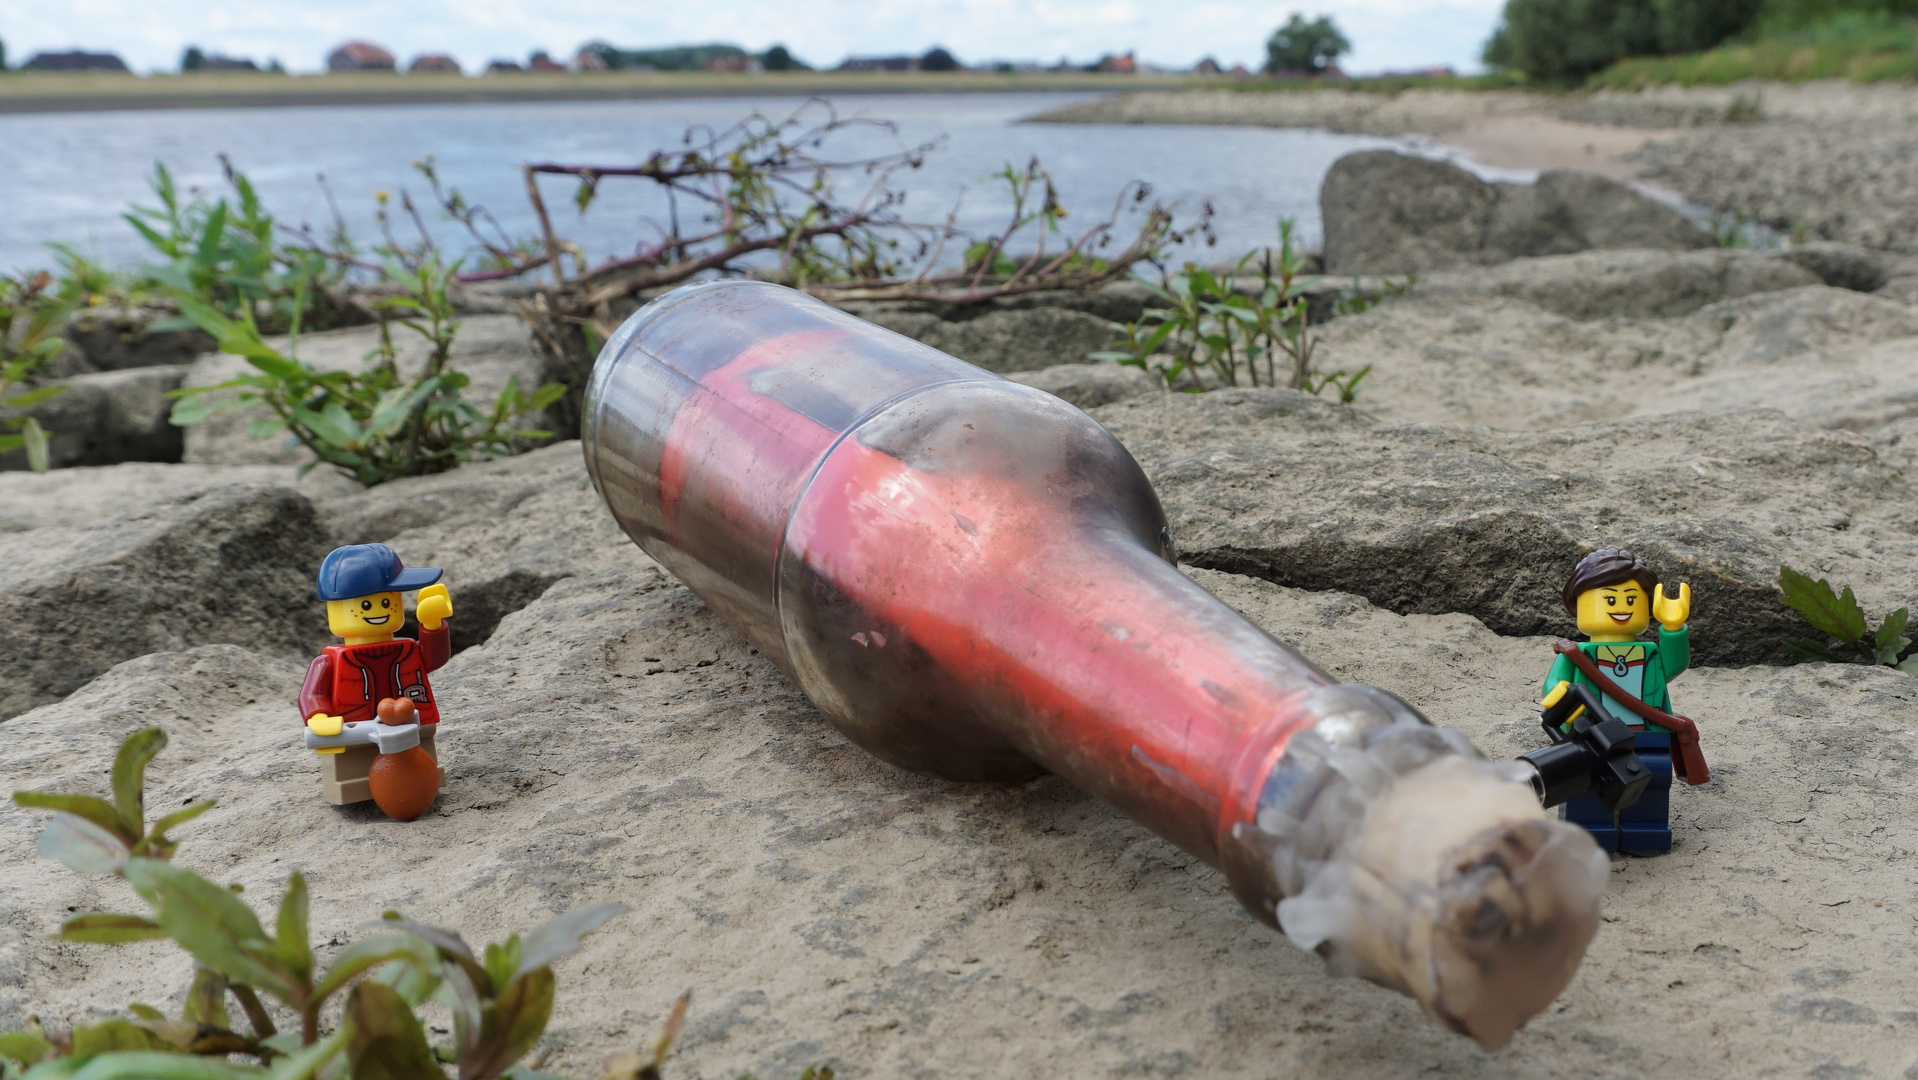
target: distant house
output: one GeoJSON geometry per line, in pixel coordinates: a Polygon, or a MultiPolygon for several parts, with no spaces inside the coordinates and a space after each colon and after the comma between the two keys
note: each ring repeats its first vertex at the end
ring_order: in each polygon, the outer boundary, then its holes
{"type": "Polygon", "coordinates": [[[757,72],[763,70],[763,66],[758,59],[745,55],[735,56],[715,56],[706,60],[702,70],[718,72],[757,72]]]}
{"type": "Polygon", "coordinates": [[[1222,69],[1215,59],[1209,56],[1204,58],[1192,69],[1194,74],[1211,75],[1221,74],[1222,69]]]}
{"type": "Polygon", "coordinates": [[[1096,67],[1097,72],[1107,73],[1136,74],[1138,69],[1134,53],[1130,51],[1120,56],[1109,55],[1102,57],[1096,67]]]}
{"type": "Polygon", "coordinates": [[[378,45],[362,41],[351,41],[339,46],[328,55],[327,67],[330,72],[375,71],[396,71],[396,61],[394,55],[378,45]]]}
{"type": "Polygon", "coordinates": [[[529,60],[528,69],[534,72],[564,72],[566,68],[552,59],[546,51],[541,50],[533,53],[529,60]]]}
{"type": "Polygon", "coordinates": [[[515,61],[503,59],[496,59],[488,63],[485,73],[492,74],[504,74],[523,73],[525,69],[515,61]]]}
{"type": "Polygon", "coordinates": [[[1385,71],[1374,77],[1382,79],[1430,78],[1450,78],[1456,75],[1455,69],[1448,65],[1417,69],[1385,71]]]}
{"type": "Polygon", "coordinates": [[[892,56],[890,57],[849,57],[840,64],[838,70],[847,71],[918,71],[921,67],[922,58],[915,56],[892,56]]]}
{"type": "Polygon", "coordinates": [[[590,48],[583,48],[577,53],[574,64],[577,70],[584,72],[606,71],[611,69],[603,54],[590,48]]]}
{"type": "Polygon", "coordinates": [[[458,74],[464,71],[456,59],[446,54],[421,54],[412,60],[406,69],[410,73],[447,73],[458,74]]]}
{"type": "Polygon", "coordinates": [[[33,71],[86,71],[129,72],[128,66],[117,55],[110,53],[94,53],[77,50],[62,52],[40,52],[29,58],[20,70],[33,71]]]}

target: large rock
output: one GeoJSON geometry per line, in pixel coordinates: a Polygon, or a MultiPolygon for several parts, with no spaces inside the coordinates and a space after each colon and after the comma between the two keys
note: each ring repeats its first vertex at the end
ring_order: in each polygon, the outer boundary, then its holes
{"type": "Polygon", "coordinates": [[[1629,250],[1587,252],[1551,257],[1523,258],[1485,269],[1440,272],[1420,277],[1413,291],[1429,296],[1494,295],[1523,299],[1556,314],[1583,321],[1616,316],[1632,318],[1674,318],[1722,300],[1822,283],[1818,275],[1794,262],[1768,253],[1725,251],[1673,252],[1629,250]]]}
{"type": "Polygon", "coordinates": [[[312,498],[352,494],[361,490],[356,483],[332,470],[315,470],[300,478],[294,469],[275,466],[218,466],[146,463],[125,463],[111,466],[71,468],[44,474],[28,472],[0,472],[0,534],[53,526],[88,526],[151,506],[184,501],[218,488],[238,484],[284,484],[312,498]]]}
{"type": "Polygon", "coordinates": [[[183,365],[192,363],[198,356],[216,351],[217,345],[213,337],[197,327],[177,325],[183,321],[175,312],[148,308],[106,306],[81,309],[70,319],[64,337],[82,354],[86,365],[96,371],[112,371],[158,365],[183,365]]]}
{"type": "Polygon", "coordinates": [[[1673,209],[1609,178],[1567,171],[1547,171],[1534,186],[1486,182],[1456,165],[1387,151],[1366,151],[1342,157],[1327,174],[1320,191],[1326,272],[1337,274],[1405,274],[1500,263],[1515,258],[1617,248],[1685,250],[1712,246],[1710,236],[1673,209]]]}
{"type": "MultiPolygon", "coordinates": [[[[59,382],[64,391],[23,411],[49,432],[49,463],[53,468],[126,462],[179,462],[184,450],[183,432],[167,422],[173,402],[165,395],[179,387],[187,370],[184,366],[153,366],[80,375],[59,382]]],[[[28,467],[23,449],[0,454],[0,470],[18,470],[28,467]]]]}
{"type": "Polygon", "coordinates": [[[0,534],[0,720],[61,697],[117,663],[152,652],[220,642],[240,643],[273,654],[300,655],[329,642],[322,607],[314,594],[313,575],[331,545],[312,504],[301,494],[281,486],[228,486],[76,526],[56,526],[0,534]]]}
{"type": "MultiPolygon", "coordinates": [[[[516,379],[521,390],[530,394],[539,384],[541,368],[532,351],[527,330],[517,316],[494,314],[469,316],[461,321],[448,366],[472,379],[462,395],[487,413],[509,379],[516,379]]],[[[217,415],[187,428],[183,460],[203,464],[305,464],[313,456],[288,435],[258,438],[245,432],[248,422],[267,413],[259,408],[217,415]]],[[[297,345],[297,357],[320,370],[360,370],[379,341],[378,327],[364,326],[303,335],[297,345]]],[[[190,387],[213,386],[253,369],[240,357],[215,353],[194,362],[183,384],[190,387]]],[[[408,377],[420,370],[430,353],[422,338],[401,326],[391,329],[402,375],[408,377]]],[[[535,415],[523,422],[526,427],[539,429],[545,418],[535,415]]],[[[284,350],[288,343],[280,338],[272,344],[284,350]]]]}
{"type": "MultiPolygon", "coordinates": [[[[1484,424],[1502,428],[1544,429],[1593,420],[1619,420],[1677,411],[1770,407],[1815,425],[1862,430],[1918,411],[1918,312],[1887,297],[1812,284],[1718,300],[1680,318],[1618,317],[1576,321],[1544,308],[1524,295],[1575,302],[1603,297],[1581,294],[1564,263],[1598,259],[1601,252],[1516,263],[1481,273],[1476,283],[1454,274],[1318,330],[1321,367],[1353,369],[1371,365],[1358,403],[1379,418],[1484,424]],[[1536,271],[1531,282],[1515,271],[1523,266],[1536,271]],[[1486,292],[1508,286],[1518,297],[1486,292]]],[[[1770,266],[1797,275],[1805,271],[1777,260],[1732,260],[1750,269],[1770,266]]],[[[1610,293],[1624,300],[1661,293],[1636,293],[1622,284],[1610,293]]],[[[1673,277],[1699,269],[1668,265],[1673,277]]],[[[1677,256],[1686,263],[1720,253],[1677,256]]],[[[1614,263],[1626,253],[1605,253],[1614,263]]]]}
{"type": "Polygon", "coordinates": [[[1106,349],[1118,337],[1108,320],[1092,314],[1068,309],[1038,307],[1014,310],[990,309],[971,314],[970,318],[948,320],[926,310],[875,310],[860,313],[862,317],[986,369],[1002,373],[1042,369],[1061,364],[1085,362],[1091,353],[1106,349]]]}
{"type": "MultiPolygon", "coordinates": [[[[624,571],[563,581],[437,674],[447,786],[428,816],[403,826],[369,808],[322,805],[313,757],[296,746],[298,665],[218,645],[128,662],[66,700],[10,721],[0,745],[0,778],[15,786],[103,793],[114,741],[150,721],[173,737],[149,772],[149,807],[217,797],[217,809],[177,831],[179,863],[245,887],[244,898],[270,913],[292,867],[306,874],[320,962],[331,961],[386,907],[491,942],[581,904],[617,900],[633,907],[560,963],[546,1070],[592,1076],[606,1055],[650,1043],[674,998],[692,989],[692,1011],[669,1067],[676,1075],[785,1077],[822,1062],[844,1077],[1052,1075],[1072,1080],[1120,1076],[1554,1077],[1661,1075],[1804,1074],[1895,1076],[1910,1062],[1909,868],[1918,828],[1902,808],[1914,772],[1904,729],[1918,684],[1896,672],[1856,667],[1700,669],[1676,681],[1674,697],[1703,727],[1715,782],[1674,792],[1675,855],[1615,863],[1602,927],[1570,989],[1502,1054],[1488,1055],[1421,1016],[1408,1000],[1359,981],[1328,978],[1320,962],[1240,913],[1218,874],[1051,776],[1012,788],[956,785],[899,773],[853,748],[727,626],[657,568],[638,563],[624,571]]],[[[1462,728],[1494,757],[1539,745],[1529,705],[1550,654],[1545,638],[1500,638],[1466,616],[1395,616],[1358,599],[1197,570],[1196,579],[1340,676],[1382,685],[1462,728]]],[[[50,937],[69,912],[138,906],[117,882],[75,874],[33,852],[43,813],[0,814],[0,1027],[85,1018],[128,1001],[176,1002],[192,964],[170,946],[78,947],[50,937]]]]}
{"type": "Polygon", "coordinates": [[[1165,504],[1183,560],[1194,565],[1259,576],[1289,586],[1347,591],[1403,613],[1465,612],[1505,635],[1574,633],[1558,594],[1579,556],[1595,547],[1624,546],[1643,556],[1667,582],[1690,582],[1695,600],[1694,658],[1704,665],[1784,662],[1784,637],[1810,634],[1782,603],[1776,584],[1780,563],[1852,585],[1867,608],[1880,614],[1918,602],[1918,493],[1859,436],[1811,428],[1768,410],[1662,416],[1655,421],[1588,424],[1546,432],[1511,432],[1457,425],[1385,424],[1292,391],[1242,390],[1133,399],[1092,411],[1138,457],[1165,504]]]}

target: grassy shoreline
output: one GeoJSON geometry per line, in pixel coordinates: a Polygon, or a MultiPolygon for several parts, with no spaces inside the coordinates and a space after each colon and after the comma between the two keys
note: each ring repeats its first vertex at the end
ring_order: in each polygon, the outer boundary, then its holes
{"type": "Polygon", "coordinates": [[[1202,81],[1180,76],[1139,76],[1090,73],[1041,74],[809,72],[747,73],[608,72],[466,76],[439,74],[364,73],[300,76],[230,73],[140,76],[118,74],[10,73],[0,77],[0,114],[155,109],[230,108],[290,106],[522,102],[773,95],[1077,91],[1181,88],[1202,81]]]}

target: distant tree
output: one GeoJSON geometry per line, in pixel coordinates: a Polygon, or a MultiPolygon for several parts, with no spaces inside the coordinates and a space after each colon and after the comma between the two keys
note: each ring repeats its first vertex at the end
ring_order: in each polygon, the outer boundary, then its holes
{"type": "Polygon", "coordinates": [[[775,44],[760,57],[762,67],[767,71],[783,71],[812,70],[810,66],[797,58],[782,44],[775,44]]]}
{"type": "Polygon", "coordinates": [[[205,53],[197,45],[186,48],[180,65],[183,72],[201,70],[205,65],[205,53]]]}
{"type": "Polygon", "coordinates": [[[0,71],[7,71],[5,44],[3,40],[0,40],[0,71]]]}
{"type": "Polygon", "coordinates": [[[949,51],[942,47],[935,46],[925,54],[921,61],[920,68],[924,71],[940,72],[957,70],[961,66],[957,60],[949,51]]]}
{"type": "Polygon", "coordinates": [[[1309,22],[1300,13],[1294,12],[1285,25],[1274,31],[1267,43],[1267,60],[1264,70],[1270,73],[1286,71],[1317,74],[1326,70],[1338,57],[1351,49],[1351,44],[1326,15],[1309,22]]]}
{"type": "Polygon", "coordinates": [[[286,70],[281,61],[277,58],[272,58],[269,62],[267,69],[267,73],[280,74],[285,74],[286,70]]]}

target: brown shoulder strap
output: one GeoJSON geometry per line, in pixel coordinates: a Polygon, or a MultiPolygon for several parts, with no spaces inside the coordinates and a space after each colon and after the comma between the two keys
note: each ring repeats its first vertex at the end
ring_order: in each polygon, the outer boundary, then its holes
{"type": "Polygon", "coordinates": [[[1615,683],[1573,642],[1561,639],[1553,645],[1554,650],[1564,656],[1604,694],[1644,720],[1671,729],[1674,736],[1674,763],[1681,778],[1694,785],[1705,783],[1709,778],[1709,771],[1703,758],[1695,723],[1686,717],[1669,714],[1650,706],[1615,683]]]}

